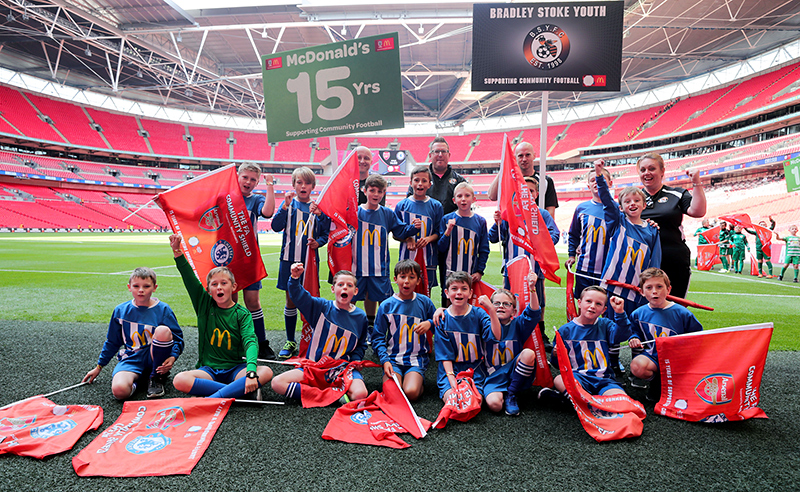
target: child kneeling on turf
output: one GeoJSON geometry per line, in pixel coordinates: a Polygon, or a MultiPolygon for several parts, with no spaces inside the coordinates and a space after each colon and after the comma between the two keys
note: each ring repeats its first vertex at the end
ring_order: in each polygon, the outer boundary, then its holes
{"type": "Polygon", "coordinates": [[[655,340],[658,337],[670,336],[693,332],[702,331],[702,326],[694,315],[686,308],[666,299],[671,289],[669,278],[664,271],[656,268],[648,268],[640,276],[640,289],[648,304],[638,308],[631,314],[631,326],[632,334],[629,340],[629,345],[634,352],[631,368],[632,374],[638,378],[651,381],[647,396],[649,401],[658,401],[661,392],[660,375],[655,340]],[[651,342],[645,347],[642,342],[651,342]]]}
{"type": "Polygon", "coordinates": [[[182,352],[184,344],[182,331],[171,308],[165,303],[151,296],[157,288],[155,272],[149,268],[140,267],[135,269],[129,279],[128,288],[133,297],[132,301],[126,301],[115,308],[110,321],[107,336],[98,360],[97,366],[86,374],[82,381],[92,383],[116,352],[118,361],[112,373],[112,392],[115,398],[123,401],[133,395],[136,388],[136,382],[141,375],[149,376],[150,380],[147,393],[147,398],[157,398],[163,396],[165,382],[175,361],[182,352]]]}
{"type": "Polygon", "coordinates": [[[396,263],[394,270],[394,279],[398,287],[398,292],[381,303],[377,312],[372,340],[374,348],[384,369],[384,382],[396,375],[408,400],[415,401],[422,395],[424,373],[428,365],[430,348],[426,334],[430,329],[431,321],[436,309],[430,298],[414,291],[421,280],[422,268],[415,260],[406,259],[396,263]]]}
{"type": "MultiPolygon", "coordinates": [[[[579,303],[580,315],[558,329],[569,355],[574,377],[586,392],[595,395],[603,395],[626,394],[621,385],[616,381],[614,372],[608,363],[610,346],[627,339],[630,332],[629,321],[624,309],[625,304],[622,298],[614,296],[609,300],[614,312],[614,321],[599,317],[606,311],[607,293],[603,288],[596,286],[589,286],[582,291],[579,303]]],[[[563,395],[566,389],[560,374],[554,378],[554,385],[559,394],[549,388],[540,390],[539,397],[555,396],[563,400],[563,395]]],[[[551,364],[558,366],[557,354],[555,349],[551,356],[551,364]]]]}
{"type": "Polygon", "coordinates": [[[532,271],[527,278],[530,291],[530,302],[521,315],[516,318],[517,302],[516,296],[506,289],[498,289],[491,295],[491,300],[496,310],[498,319],[501,325],[501,337],[496,339],[493,333],[485,339],[486,363],[487,374],[484,385],[484,392],[487,406],[494,412],[499,412],[504,409],[506,414],[514,416],[519,415],[520,411],[517,401],[518,393],[530,387],[535,376],[536,356],[534,351],[523,347],[540,320],[541,314],[536,288],[538,276],[532,271]]]}
{"type": "Polygon", "coordinates": [[[218,267],[209,271],[206,278],[207,288],[199,281],[181,250],[181,235],[173,234],[169,238],[177,266],[197,316],[199,358],[194,370],[181,372],[174,378],[173,385],[177,390],[193,395],[220,398],[238,398],[253,392],[272,379],[272,371],[266,367],[257,367],[258,345],[250,312],[245,307],[233,302],[232,295],[236,288],[235,278],[227,267],[218,267]]]}
{"type": "MultiPolygon", "coordinates": [[[[501,327],[494,306],[487,296],[481,296],[478,301],[485,311],[470,305],[473,277],[463,270],[449,273],[444,284],[444,291],[450,303],[449,307],[443,311],[443,315],[435,329],[435,355],[438,362],[437,384],[439,388],[439,396],[446,402],[451,391],[457,387],[456,376],[459,372],[474,369],[473,379],[477,390],[482,395],[485,372],[482,361],[484,357],[484,345],[483,340],[488,339],[491,333],[498,340],[502,339],[501,327]]],[[[482,396],[476,395],[480,401],[482,396]]]]}
{"type": "MultiPolygon", "coordinates": [[[[310,361],[318,361],[324,356],[347,361],[362,361],[365,352],[367,335],[367,318],[364,311],[352,304],[353,297],[357,294],[356,279],[351,272],[342,270],[334,275],[332,289],[335,301],[314,297],[303,287],[300,279],[304,271],[303,263],[294,263],[291,267],[291,276],[288,282],[288,294],[301,313],[314,329],[305,354],[299,354],[310,361]]],[[[295,399],[301,399],[301,383],[304,379],[303,370],[298,368],[287,371],[275,377],[271,385],[276,393],[295,399]]],[[[367,397],[367,390],[359,371],[354,369],[352,382],[346,396],[351,401],[367,397]]]]}

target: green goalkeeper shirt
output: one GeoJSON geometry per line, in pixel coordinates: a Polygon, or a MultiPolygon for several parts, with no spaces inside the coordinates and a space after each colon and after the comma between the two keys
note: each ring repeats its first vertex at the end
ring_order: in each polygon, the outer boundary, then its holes
{"type": "Polygon", "coordinates": [[[215,301],[206,291],[184,256],[179,256],[175,261],[193,305],[197,316],[199,357],[196,367],[207,366],[216,370],[230,369],[241,363],[246,355],[247,371],[255,371],[257,366],[258,342],[254,332],[252,317],[248,310],[239,303],[230,308],[220,308],[215,301]]]}
{"type": "Polygon", "coordinates": [[[744,251],[747,245],[747,240],[745,235],[740,232],[733,232],[729,238],[735,250],[744,251]]]}

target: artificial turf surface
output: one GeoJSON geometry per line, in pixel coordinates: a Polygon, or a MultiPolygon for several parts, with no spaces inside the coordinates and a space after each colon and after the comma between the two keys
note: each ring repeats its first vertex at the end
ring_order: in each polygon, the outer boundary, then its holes
{"type": "MultiPolygon", "coordinates": [[[[110,395],[111,364],[94,383],[51,397],[57,404],[97,404],[104,408],[104,423],[99,430],[86,433],[73,450],[41,461],[13,456],[0,456],[0,483],[5,490],[273,490],[345,489],[508,490],[617,490],[641,488],[652,490],[784,490],[796,487],[800,426],[797,422],[800,363],[798,328],[800,291],[793,285],[729,275],[698,273],[693,276],[691,299],[718,309],[713,313],[694,310],[706,328],[773,321],[776,326],[761,388],[761,406],[771,418],[724,424],[694,424],[653,415],[650,403],[642,437],[599,445],[582,429],[574,411],[538,403],[532,391],[520,398],[523,414],[517,419],[484,411],[468,423],[455,422],[419,441],[406,437],[413,446],[403,451],[321,440],[321,434],[335,408],[303,409],[293,401],[284,406],[234,405],[191,476],[126,478],[77,478],[70,459],[116,419],[123,405],[110,395]]],[[[0,398],[0,405],[75,384],[94,364],[105,337],[107,322],[113,306],[130,298],[125,288],[127,272],[137,265],[161,266],[157,296],[174,307],[184,331],[187,346],[174,371],[193,368],[198,350],[195,320],[180,280],[175,274],[165,236],[126,236],[123,241],[102,241],[99,236],[86,235],[78,242],[46,236],[24,241],[0,239],[0,270],[4,270],[0,291],[0,398]]],[[[282,320],[283,295],[267,281],[262,297],[271,343],[277,348],[283,343],[282,320]]],[[[414,406],[420,416],[433,420],[441,407],[436,391],[435,370],[427,371],[424,396],[414,406]]],[[[548,331],[564,322],[564,290],[548,283],[548,331]]],[[[380,388],[380,369],[365,369],[365,382],[370,390],[380,388]]],[[[497,254],[494,248],[486,281],[499,285],[497,254]]],[[[263,247],[268,271],[276,272],[274,251],[263,247]]],[[[182,396],[170,387],[167,397],[182,396]]],[[[644,397],[640,390],[630,390],[633,397],[644,397]]],[[[282,399],[267,390],[268,399],[282,399]]],[[[144,399],[142,389],[133,398],[144,399]]]]}

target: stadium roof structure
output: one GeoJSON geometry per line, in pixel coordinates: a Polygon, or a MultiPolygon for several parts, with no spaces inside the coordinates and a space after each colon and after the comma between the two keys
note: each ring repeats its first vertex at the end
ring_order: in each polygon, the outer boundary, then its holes
{"type": "MultiPolygon", "coordinates": [[[[475,120],[524,115],[540,110],[540,92],[470,92],[473,2],[419,0],[386,4],[361,0],[340,1],[310,0],[252,0],[236,7],[238,0],[207,2],[218,6],[204,9],[201,0],[185,1],[189,7],[179,5],[180,0],[0,0],[0,67],[78,88],[169,107],[257,119],[264,118],[260,55],[398,31],[406,122],[433,122],[441,128],[456,127],[475,120]]],[[[800,41],[800,1],[790,0],[625,0],[621,93],[587,92],[550,92],[549,110],[601,105],[604,100],[645,93],[729,66],[731,75],[740,77],[763,70],[765,66],[748,66],[748,59],[800,41]]],[[[787,60],[776,55],[774,65],[787,60]]]]}

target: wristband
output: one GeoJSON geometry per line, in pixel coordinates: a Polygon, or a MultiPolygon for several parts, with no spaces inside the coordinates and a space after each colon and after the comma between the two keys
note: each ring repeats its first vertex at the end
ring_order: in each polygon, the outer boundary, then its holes
{"type": "Polygon", "coordinates": [[[451,376],[455,376],[455,373],[453,371],[449,371],[445,373],[447,374],[445,375],[451,376]]]}

